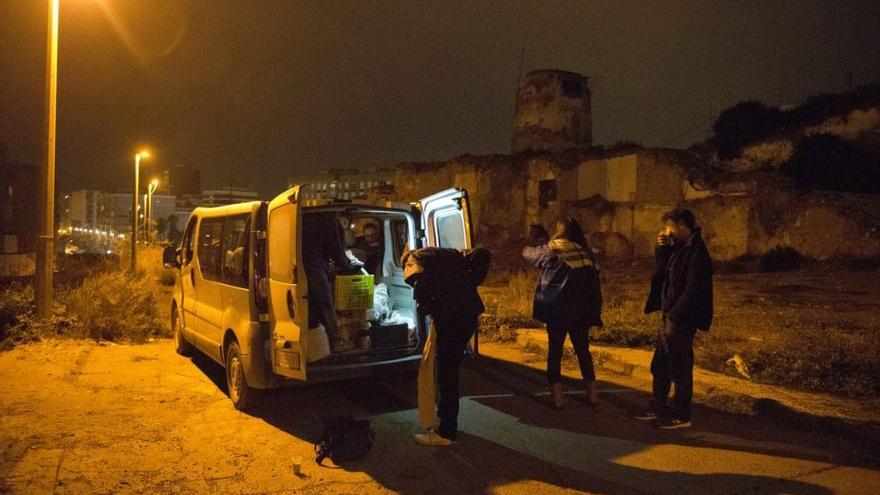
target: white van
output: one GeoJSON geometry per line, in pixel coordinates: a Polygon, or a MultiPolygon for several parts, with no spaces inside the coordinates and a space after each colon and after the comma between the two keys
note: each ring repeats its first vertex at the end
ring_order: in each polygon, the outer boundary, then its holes
{"type": "MultiPolygon", "coordinates": [[[[472,236],[466,190],[449,189],[409,205],[359,201],[305,200],[310,186],[296,186],[267,202],[257,201],[195,210],[188,222],[180,246],[165,248],[164,266],[178,270],[170,311],[171,323],[178,354],[189,355],[196,348],[225,367],[229,394],[235,408],[246,409],[260,390],[294,382],[314,382],[361,377],[384,372],[412,372],[418,364],[428,330],[425,320],[417,315],[412,288],[404,282],[400,258],[405,247],[433,246],[470,249],[472,236]],[[348,234],[359,225],[372,224],[379,232],[378,256],[374,250],[374,284],[387,287],[387,302],[399,318],[410,319],[407,338],[391,340],[359,350],[308,362],[309,303],[305,271],[302,267],[303,217],[317,213],[332,214],[348,234]]],[[[355,245],[351,235],[345,235],[347,248],[355,245]]],[[[373,321],[371,325],[381,329],[382,323],[373,321]]]]}

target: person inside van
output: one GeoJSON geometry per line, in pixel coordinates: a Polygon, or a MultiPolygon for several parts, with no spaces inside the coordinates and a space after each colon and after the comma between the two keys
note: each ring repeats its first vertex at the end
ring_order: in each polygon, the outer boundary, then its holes
{"type": "Polygon", "coordinates": [[[375,275],[378,267],[381,255],[380,250],[380,239],[378,227],[373,222],[364,224],[362,231],[362,235],[357,237],[355,244],[355,248],[359,250],[363,256],[364,267],[369,274],[375,275]]]}
{"type": "Polygon", "coordinates": [[[339,225],[335,216],[329,213],[315,213],[303,216],[302,241],[303,254],[302,258],[308,282],[309,304],[309,326],[314,329],[319,323],[323,323],[333,352],[338,353],[353,350],[353,344],[344,339],[340,330],[334,303],[331,282],[331,264],[338,270],[349,266],[349,261],[346,255],[339,225]]]}

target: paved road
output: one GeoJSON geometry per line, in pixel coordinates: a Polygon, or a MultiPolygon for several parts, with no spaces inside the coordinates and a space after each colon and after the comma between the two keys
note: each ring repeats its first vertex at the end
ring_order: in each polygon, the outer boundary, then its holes
{"type": "Polygon", "coordinates": [[[697,411],[695,429],[666,433],[627,418],[631,410],[646,399],[645,385],[620,376],[604,376],[601,407],[596,411],[583,403],[581,394],[571,393],[568,408],[558,412],[548,409],[542,375],[520,350],[497,345],[483,344],[484,356],[468,363],[464,371],[460,442],[450,449],[425,448],[414,445],[410,436],[417,431],[413,380],[369,380],[273,391],[259,408],[247,415],[233,410],[222,389],[222,369],[205,359],[185,359],[174,354],[169,340],[142,346],[102,346],[80,343],[43,343],[0,354],[0,493],[423,493],[597,493],[620,494],[663,493],[755,493],[784,494],[877,493],[880,481],[879,467],[846,442],[817,433],[808,433],[782,424],[703,409],[697,411]],[[338,413],[371,418],[378,442],[367,460],[336,469],[315,466],[312,443],[320,436],[321,418],[338,413]],[[296,477],[289,468],[292,456],[304,456],[303,476],[296,477]]]}

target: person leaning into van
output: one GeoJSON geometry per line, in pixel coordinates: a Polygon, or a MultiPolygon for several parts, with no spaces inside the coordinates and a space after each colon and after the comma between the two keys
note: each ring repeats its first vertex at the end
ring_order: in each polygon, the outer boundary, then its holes
{"type": "Polygon", "coordinates": [[[420,314],[431,316],[436,334],[436,379],[439,398],[436,411],[439,422],[436,428],[425,433],[414,435],[418,444],[428,446],[447,446],[455,441],[458,429],[459,395],[459,369],[464,357],[466,346],[476,331],[479,315],[485,310],[477,289],[489,272],[490,252],[480,248],[468,251],[461,251],[453,249],[429,247],[403,253],[401,263],[404,267],[404,280],[414,288],[414,296],[420,314]]]}
{"type": "Polygon", "coordinates": [[[664,230],[658,234],[655,251],[656,269],[652,280],[650,294],[645,306],[645,314],[661,310],[663,326],[658,333],[657,343],[651,365],[653,380],[653,397],[646,412],[635,417],[640,420],[653,420],[656,426],[662,429],[686,428],[691,426],[691,402],[693,390],[693,342],[697,329],[708,330],[711,324],[713,315],[712,261],[693,213],[686,209],[676,209],[663,214],[664,230]],[[673,382],[676,387],[671,408],[666,404],[673,382]]]}
{"type": "Polygon", "coordinates": [[[333,353],[352,351],[355,346],[343,338],[338,322],[332,292],[330,267],[332,263],[335,268],[340,269],[349,268],[350,262],[346,256],[339,224],[332,214],[318,213],[303,216],[302,260],[308,283],[310,328],[316,327],[319,323],[323,323],[333,353]]]}
{"type": "Polygon", "coordinates": [[[557,220],[552,238],[548,241],[546,232],[541,226],[531,226],[529,245],[524,248],[523,255],[527,262],[540,270],[539,282],[534,296],[533,313],[534,318],[547,324],[548,340],[547,374],[553,407],[559,409],[563,404],[563,393],[561,379],[561,359],[566,334],[570,337],[579,363],[589,404],[595,405],[598,401],[593,362],[589,347],[589,329],[593,326],[602,326],[601,314],[602,298],[597,265],[579,224],[574,219],[566,217],[557,220]]]}

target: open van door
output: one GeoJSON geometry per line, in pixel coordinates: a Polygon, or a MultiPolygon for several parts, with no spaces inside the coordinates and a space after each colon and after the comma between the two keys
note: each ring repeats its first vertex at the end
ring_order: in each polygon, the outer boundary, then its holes
{"type": "Polygon", "coordinates": [[[269,279],[268,286],[271,361],[273,371],[278,375],[301,380],[306,380],[306,333],[308,321],[307,287],[304,269],[300,268],[301,252],[302,211],[299,200],[300,188],[296,186],[276,197],[268,204],[267,241],[267,251],[269,279]]]}
{"type": "MultiPolygon", "coordinates": [[[[425,246],[458,249],[471,249],[473,236],[467,191],[460,188],[454,188],[443,191],[422,199],[414,205],[421,214],[425,246]]],[[[477,331],[470,343],[474,354],[479,354],[477,331]]]]}
{"type": "Polygon", "coordinates": [[[426,241],[426,246],[459,249],[472,249],[472,231],[468,198],[466,189],[452,188],[435,194],[419,201],[416,205],[421,214],[426,241]]]}

